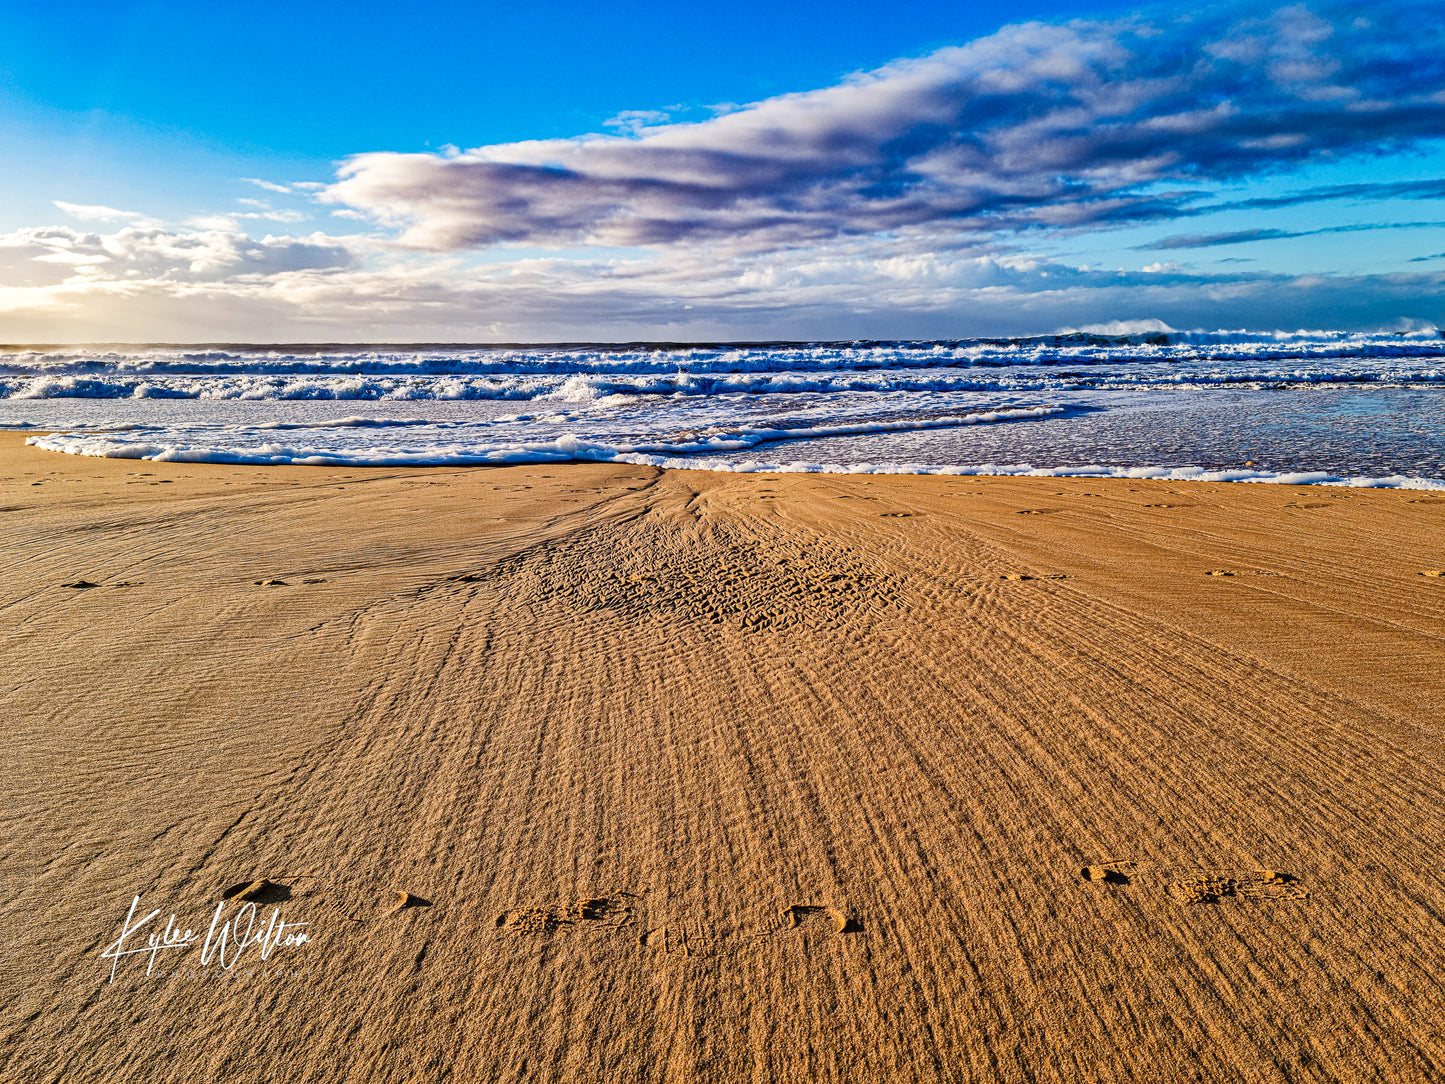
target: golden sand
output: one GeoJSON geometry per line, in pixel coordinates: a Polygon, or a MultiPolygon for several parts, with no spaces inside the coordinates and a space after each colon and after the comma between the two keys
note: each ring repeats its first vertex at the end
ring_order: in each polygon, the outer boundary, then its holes
{"type": "Polygon", "coordinates": [[[3,723],[3,1078],[18,1081],[352,1082],[1439,1081],[1445,1078],[1445,822],[1440,721],[1445,697],[1445,498],[1415,492],[1105,480],[729,475],[605,465],[409,470],[154,464],[45,454],[0,435],[0,717],[3,723]],[[204,931],[218,903],[306,924],[311,941],[224,971],[196,948],[105,959],[134,899],[204,931]]]}

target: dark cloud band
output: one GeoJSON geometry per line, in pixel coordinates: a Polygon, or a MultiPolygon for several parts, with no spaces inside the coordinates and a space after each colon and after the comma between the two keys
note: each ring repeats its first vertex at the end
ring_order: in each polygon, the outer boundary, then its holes
{"type": "MultiPolygon", "coordinates": [[[[653,246],[703,242],[733,251],[764,251],[845,236],[914,231],[987,234],[1031,228],[1075,229],[1188,216],[1199,197],[1198,187],[1160,195],[1161,184],[1236,180],[1328,157],[1388,152],[1445,135],[1445,23],[1421,0],[1290,5],[1266,12],[1238,4],[1164,22],[1131,20],[1019,25],[985,39],[861,74],[831,88],[776,98],[703,122],[638,128],[634,137],[598,136],[484,147],[451,156],[375,152],[350,159],[325,197],[404,227],[405,244],[446,251],[510,242],[653,246]]],[[[1309,199],[1379,198],[1359,186],[1338,187],[1247,204],[1262,207],[1309,199]]],[[[1433,199],[1445,182],[1409,182],[1391,186],[1396,197],[1433,199]]]]}

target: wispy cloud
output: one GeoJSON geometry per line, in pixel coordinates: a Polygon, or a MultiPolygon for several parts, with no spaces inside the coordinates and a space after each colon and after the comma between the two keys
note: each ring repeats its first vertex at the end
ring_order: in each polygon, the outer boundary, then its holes
{"type": "Polygon", "coordinates": [[[53,205],[69,216],[82,221],[108,222],[117,221],[134,222],[149,221],[149,216],[141,213],[121,210],[101,205],[82,205],[59,200],[52,200],[53,205]]]}
{"type": "Polygon", "coordinates": [[[268,191],[284,194],[289,194],[293,192],[294,188],[288,185],[257,178],[241,178],[242,181],[259,187],[268,191]]]}
{"type": "Polygon", "coordinates": [[[669,121],[671,113],[659,110],[626,110],[603,122],[603,126],[633,136],[639,135],[646,129],[663,125],[669,121]]]}
{"type": "Polygon", "coordinates": [[[1208,206],[1209,211],[1244,209],[1275,209],[1313,202],[1345,200],[1372,203],[1389,199],[1428,200],[1445,199],[1445,178],[1397,182],[1376,182],[1318,186],[1274,197],[1260,197],[1208,206]]]}
{"type": "Polygon", "coordinates": [[[308,216],[303,212],[293,209],[275,209],[267,201],[244,198],[240,198],[236,202],[253,210],[238,212],[231,212],[224,217],[230,220],[258,220],[271,221],[286,224],[294,224],[305,220],[308,216]]]}
{"type": "Polygon", "coordinates": [[[1135,248],[1142,251],[1201,248],[1330,234],[1364,232],[1380,230],[1403,230],[1433,228],[1445,228],[1445,221],[1423,221],[1417,222],[1366,223],[1345,224],[1305,230],[1287,230],[1275,228],[1258,228],[1205,235],[1173,235],[1135,248]]]}

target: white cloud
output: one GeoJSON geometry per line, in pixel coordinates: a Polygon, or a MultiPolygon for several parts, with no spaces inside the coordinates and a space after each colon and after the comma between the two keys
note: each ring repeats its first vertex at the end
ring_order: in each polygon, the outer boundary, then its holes
{"type": "Polygon", "coordinates": [[[321,234],[306,238],[270,237],[256,240],[226,227],[226,219],[207,227],[187,232],[153,227],[125,227],[111,234],[83,233],[62,226],[23,230],[0,236],[0,264],[7,284],[20,287],[32,284],[31,279],[45,285],[53,280],[53,267],[67,268],[72,274],[65,280],[76,286],[98,286],[107,279],[138,275],[147,280],[181,281],[226,280],[240,276],[269,275],[305,269],[328,269],[352,266],[357,258],[341,244],[321,234]]]}
{"type": "Polygon", "coordinates": [[[240,230],[239,215],[233,214],[221,215],[220,214],[194,216],[186,220],[186,225],[201,230],[235,232],[240,230]]]}
{"type": "Polygon", "coordinates": [[[1044,333],[1065,324],[1100,334],[1141,334],[1173,327],[1384,326],[1401,319],[1436,320],[1445,309],[1445,273],[1367,277],[1095,271],[1020,255],[960,255],[914,243],[910,254],[881,254],[866,238],[735,261],[718,261],[702,250],[673,252],[659,259],[537,257],[483,265],[444,255],[406,255],[326,237],[252,239],[217,231],[121,230],[114,234],[84,234],[58,227],[0,236],[0,338],[12,342],[38,339],[461,340],[934,337],[1044,333]]]}

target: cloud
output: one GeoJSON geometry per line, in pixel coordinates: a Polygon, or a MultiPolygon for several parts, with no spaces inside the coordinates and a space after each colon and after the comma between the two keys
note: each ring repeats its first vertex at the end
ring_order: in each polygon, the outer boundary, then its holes
{"type": "Polygon", "coordinates": [[[1239,209],[1272,209],[1319,201],[1342,200],[1373,202],[1389,199],[1403,199],[1420,200],[1445,199],[1445,178],[1399,182],[1368,182],[1314,187],[1276,197],[1263,197],[1212,205],[1202,209],[1208,212],[1239,209]]]}
{"type": "Polygon", "coordinates": [[[1286,230],[1275,228],[1257,228],[1213,234],[1197,235],[1174,235],[1145,245],[1135,246],[1136,250],[1166,250],[1210,247],[1329,234],[1402,229],[1439,228],[1445,227],[1445,221],[1420,222],[1362,223],[1339,225],[1306,230],[1286,230]]]}
{"type": "MultiPolygon", "coordinates": [[[[227,220],[259,220],[272,221],[285,224],[294,224],[305,220],[308,216],[302,212],[292,209],[277,210],[265,201],[242,198],[235,201],[254,210],[242,212],[231,212],[223,217],[227,220]]],[[[204,220],[192,220],[198,222],[204,220]]]]}
{"type": "Polygon", "coordinates": [[[376,152],[350,158],[322,197],[402,228],[401,241],[418,249],[455,250],[506,243],[641,246],[706,243],[734,252],[758,252],[845,236],[927,230],[959,236],[1036,228],[1077,230],[1191,214],[1202,183],[1230,181],[1345,155],[1385,153],[1445,135],[1445,27],[1424,0],[1369,0],[1257,12],[1257,6],[1234,6],[1156,23],[1135,19],[1009,26],[991,37],[862,73],[830,88],[776,97],[700,123],[634,127],[634,136],[596,135],[480,147],[452,156],[376,152]]]}
{"type": "Polygon", "coordinates": [[[256,219],[270,221],[285,224],[295,224],[306,220],[308,216],[302,212],[290,209],[272,210],[254,213],[245,213],[238,216],[244,219],[256,219]]]}
{"type": "Polygon", "coordinates": [[[1204,235],[1174,235],[1146,245],[1136,246],[1136,250],[1176,249],[1199,248],[1298,237],[1303,234],[1299,231],[1289,231],[1273,228],[1255,228],[1244,230],[1204,235]]]}
{"type": "Polygon", "coordinates": [[[129,221],[133,222],[148,221],[148,216],[140,213],[121,210],[101,205],[81,205],[53,199],[52,204],[71,217],[84,221],[129,221]]]}
{"type": "Polygon", "coordinates": [[[626,110],[603,122],[604,127],[611,128],[632,136],[639,135],[648,128],[664,125],[670,118],[670,113],[659,110],[626,110]]]}
{"type": "Polygon", "coordinates": [[[347,268],[358,263],[355,254],[331,238],[319,235],[308,238],[268,237],[257,240],[224,227],[184,231],[146,226],[130,226],[111,234],[85,233],[59,226],[20,230],[0,237],[0,283],[18,287],[53,284],[58,281],[91,286],[111,280],[144,280],[177,282],[222,281],[247,276],[267,276],[291,271],[347,268]]]}
{"type": "Polygon", "coordinates": [[[293,192],[294,188],[285,184],[278,183],[256,178],[241,178],[242,181],[272,192],[285,194],[289,194],[293,192]]]}
{"type": "Polygon", "coordinates": [[[1157,330],[1150,320],[1178,328],[1317,326],[1379,328],[1404,319],[1445,322],[1445,272],[1365,276],[1292,276],[1264,273],[1207,274],[1165,264],[1150,270],[1094,270],[1022,255],[960,255],[916,238],[882,250],[865,237],[733,260],[717,260],[705,249],[680,248],[660,258],[540,257],[485,263],[445,254],[406,254],[322,237],[249,240],[238,235],[124,230],[105,236],[52,227],[0,236],[0,338],[5,341],[224,340],[253,341],[501,341],[952,337],[1046,333],[1059,327],[1127,327],[1135,334],[1157,330]],[[62,255],[75,263],[46,262],[47,255],[62,255]]]}

